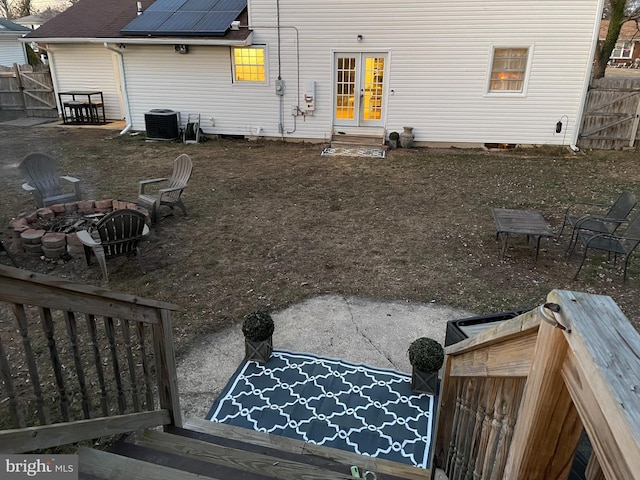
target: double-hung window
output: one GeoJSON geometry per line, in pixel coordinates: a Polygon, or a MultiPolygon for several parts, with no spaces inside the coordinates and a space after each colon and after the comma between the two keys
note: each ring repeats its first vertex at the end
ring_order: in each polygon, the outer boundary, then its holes
{"type": "Polygon", "coordinates": [[[529,48],[494,48],[488,91],[491,93],[523,93],[527,74],[529,55],[529,48]]]}
{"type": "Polygon", "coordinates": [[[234,47],[232,51],[233,69],[233,76],[234,82],[240,82],[266,83],[265,52],[265,47],[260,47],[252,46],[250,47],[234,47]]]}

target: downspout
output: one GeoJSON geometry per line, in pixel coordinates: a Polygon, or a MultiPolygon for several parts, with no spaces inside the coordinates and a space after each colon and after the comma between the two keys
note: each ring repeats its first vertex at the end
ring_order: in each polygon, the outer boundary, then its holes
{"type": "Polygon", "coordinates": [[[117,54],[119,71],[120,71],[120,79],[121,89],[123,97],[125,109],[125,115],[127,122],[126,126],[118,135],[123,135],[132,129],[132,124],[130,106],[128,98],[128,94],[126,86],[126,78],[125,74],[123,56],[121,51],[112,47],[105,41],[103,44],[105,48],[117,54]]]}
{"type": "Polygon", "coordinates": [[[591,81],[593,66],[593,61],[599,38],[599,32],[603,9],[605,0],[599,0],[598,5],[598,12],[599,16],[597,21],[594,26],[590,56],[591,61],[588,64],[585,74],[582,98],[578,109],[576,121],[576,127],[574,131],[573,138],[570,147],[574,152],[578,152],[579,148],[577,144],[579,134],[582,123],[588,92],[591,81]]]}

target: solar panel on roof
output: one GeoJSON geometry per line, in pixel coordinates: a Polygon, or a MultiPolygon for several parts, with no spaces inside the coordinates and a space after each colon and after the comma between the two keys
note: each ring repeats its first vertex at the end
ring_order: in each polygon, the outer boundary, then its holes
{"type": "Polygon", "coordinates": [[[171,17],[155,30],[160,33],[183,32],[181,31],[189,32],[194,25],[197,24],[202,18],[205,12],[184,12],[180,11],[174,13],[171,17]]]}
{"type": "Polygon", "coordinates": [[[212,30],[221,31],[226,31],[232,22],[236,19],[238,14],[235,12],[209,12],[202,18],[200,22],[193,27],[192,32],[193,34],[212,30]]]}
{"type": "Polygon", "coordinates": [[[150,11],[159,10],[175,11],[182,7],[186,2],[188,0],[157,0],[144,11],[146,12],[150,11]]]}
{"type": "Polygon", "coordinates": [[[202,35],[221,36],[225,34],[230,25],[247,6],[247,0],[158,0],[121,30],[121,34],[141,35],[187,36],[202,35]]]}
{"type": "Polygon", "coordinates": [[[181,11],[200,11],[207,12],[215,9],[218,2],[218,0],[188,0],[178,9],[181,11]]]}
{"type": "Polygon", "coordinates": [[[169,11],[147,11],[142,15],[138,16],[124,28],[127,28],[127,33],[136,34],[145,34],[156,29],[164,23],[173,13],[169,11]]]}

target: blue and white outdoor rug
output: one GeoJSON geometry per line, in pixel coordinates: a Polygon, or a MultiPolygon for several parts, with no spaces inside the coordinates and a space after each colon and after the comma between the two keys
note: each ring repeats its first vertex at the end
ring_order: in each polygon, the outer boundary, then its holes
{"type": "Polygon", "coordinates": [[[436,399],[432,396],[410,392],[411,376],[396,371],[377,368],[307,354],[284,351],[274,351],[271,359],[265,364],[244,361],[213,405],[206,419],[213,421],[243,427],[266,433],[298,439],[311,443],[425,468],[429,467],[429,453],[433,430],[436,399]]]}

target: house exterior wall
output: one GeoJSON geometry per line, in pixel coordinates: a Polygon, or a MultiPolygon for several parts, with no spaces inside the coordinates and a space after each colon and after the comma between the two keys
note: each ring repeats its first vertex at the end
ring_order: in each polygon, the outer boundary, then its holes
{"type": "Polygon", "coordinates": [[[73,91],[99,91],[103,92],[106,118],[113,120],[121,120],[125,116],[119,84],[120,76],[115,55],[101,44],[51,44],[48,48],[50,61],[56,77],[56,85],[58,92],[73,91]]]}
{"type": "MultiPolygon", "coordinates": [[[[403,126],[412,126],[417,142],[456,144],[505,143],[522,144],[568,144],[576,137],[591,64],[603,0],[501,0],[442,2],[419,0],[398,0],[391,4],[385,0],[280,0],[280,28],[277,28],[276,1],[248,0],[253,44],[267,46],[267,81],[263,84],[239,84],[232,80],[231,48],[227,46],[189,45],[189,54],[176,53],[172,45],[128,44],[122,51],[133,130],[145,130],[144,114],[155,107],[180,111],[183,126],[189,113],[201,115],[201,128],[207,133],[328,141],[333,130],[334,58],[335,53],[385,53],[385,105],[381,122],[388,132],[401,131],[403,126]],[[524,94],[487,94],[493,47],[529,47],[530,59],[524,94]],[[292,106],[301,106],[306,84],[315,81],[316,109],[311,115],[292,117],[292,106]],[[279,77],[285,82],[285,92],[282,97],[275,94],[275,81],[279,77]],[[554,130],[559,119],[565,124],[562,133],[554,130]]],[[[104,91],[108,118],[123,118],[117,89],[119,75],[113,55],[101,45],[66,45],[53,45],[59,91],[95,88],[104,91]]]]}
{"type": "Polygon", "coordinates": [[[18,41],[19,36],[9,35],[2,35],[0,38],[0,65],[5,66],[11,66],[15,63],[19,65],[27,64],[28,62],[24,45],[18,41]]]}
{"type": "MultiPolygon", "coordinates": [[[[540,144],[559,143],[572,137],[579,122],[580,110],[589,74],[602,4],[597,0],[573,0],[562,2],[550,0],[493,0],[489,1],[463,0],[456,2],[394,1],[392,6],[385,0],[325,0],[313,3],[299,0],[280,0],[280,25],[296,27],[299,33],[301,89],[307,80],[316,80],[317,103],[314,115],[298,123],[298,135],[318,137],[329,133],[332,122],[332,58],[334,52],[388,52],[388,66],[386,74],[387,110],[383,114],[387,131],[401,131],[404,125],[414,126],[415,141],[540,144]],[[486,94],[492,51],[493,47],[529,47],[532,52],[526,94],[486,94]],[[569,131],[555,134],[555,124],[565,114],[569,131]]],[[[276,53],[276,31],[258,26],[276,24],[275,2],[249,0],[250,22],[254,27],[253,43],[268,43],[273,66],[276,53]]],[[[292,42],[285,37],[281,45],[283,78],[288,85],[296,84],[297,58],[292,42]]],[[[289,87],[286,104],[295,103],[295,89],[289,87]]]]}

